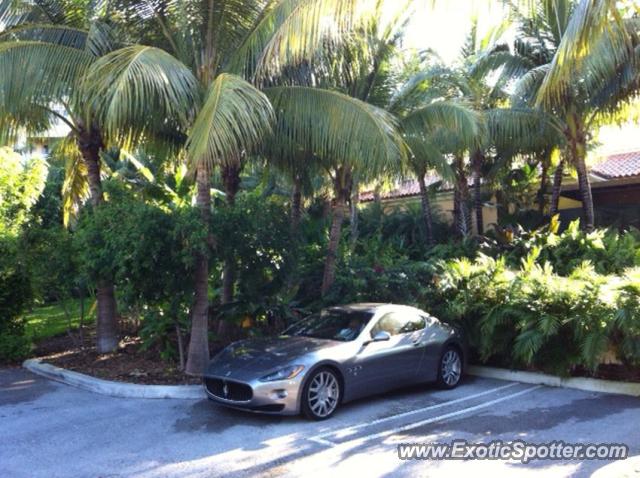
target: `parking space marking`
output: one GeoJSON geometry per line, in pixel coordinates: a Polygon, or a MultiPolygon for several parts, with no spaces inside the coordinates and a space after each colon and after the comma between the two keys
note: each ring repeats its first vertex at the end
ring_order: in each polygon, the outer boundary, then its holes
{"type": "MultiPolygon", "coordinates": [[[[378,438],[383,438],[393,434],[400,433],[432,423],[455,417],[461,415],[483,409],[502,402],[513,399],[541,388],[541,384],[523,390],[470,407],[420,421],[397,427],[350,440],[342,442],[336,442],[324,438],[337,432],[327,433],[308,438],[310,440],[323,445],[332,447],[346,444],[363,443],[378,438]]],[[[355,427],[351,427],[341,430],[336,430],[339,432],[352,429],[372,426],[384,420],[385,419],[378,420],[380,421],[363,424],[355,427]]],[[[461,399],[445,403],[449,405],[463,400],[461,399]]],[[[428,407],[414,412],[429,410],[431,408],[428,407]]],[[[395,418],[405,416],[410,412],[406,414],[401,414],[394,417],[395,418]]],[[[437,404],[441,406],[446,404],[437,404]]],[[[501,388],[507,388],[506,386],[501,388]]]]}
{"type": "Polygon", "coordinates": [[[515,382],[456,399],[421,408],[382,418],[377,419],[370,422],[355,425],[341,429],[324,432],[308,439],[318,442],[322,441],[325,437],[333,435],[339,435],[338,438],[344,437],[361,428],[373,426],[389,421],[399,419],[408,416],[423,412],[445,407],[470,400],[508,389],[521,384],[515,382]]]}

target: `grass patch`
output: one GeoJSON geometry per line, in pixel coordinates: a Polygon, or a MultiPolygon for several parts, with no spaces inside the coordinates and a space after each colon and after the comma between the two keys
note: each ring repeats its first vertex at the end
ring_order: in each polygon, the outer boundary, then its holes
{"type": "MultiPolygon", "coordinates": [[[[68,319],[64,309],[61,303],[56,303],[35,308],[34,310],[25,315],[27,336],[35,340],[55,336],[66,332],[68,325],[68,319]]],[[[81,300],[68,300],[65,305],[71,318],[71,328],[75,329],[79,327],[80,320],[81,304],[81,300]]],[[[95,322],[95,314],[92,308],[93,304],[90,299],[85,299],[84,304],[85,311],[84,324],[89,324],[95,322]]]]}

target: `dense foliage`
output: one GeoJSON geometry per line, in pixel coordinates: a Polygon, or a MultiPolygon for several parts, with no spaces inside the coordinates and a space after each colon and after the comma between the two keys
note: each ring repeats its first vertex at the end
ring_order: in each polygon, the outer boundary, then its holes
{"type": "Polygon", "coordinates": [[[435,54],[404,49],[403,35],[420,2],[337,0],[185,2],[179,9],[173,0],[85,2],[0,0],[0,145],[48,140],[48,161],[0,148],[0,359],[18,359],[30,350],[21,319],[29,306],[61,304],[71,329],[70,302],[89,300],[96,324],[95,345],[98,354],[118,352],[125,324],[135,329],[145,345],[192,375],[201,375],[214,346],[248,335],[274,334],[307,311],[343,302],[382,301],[416,304],[465,329],[478,361],[569,371],[573,366],[594,367],[604,353],[630,364],[637,363],[639,236],[624,220],[618,230],[594,230],[605,210],[594,208],[586,161],[598,125],[633,119],[640,95],[639,14],[626,1],[552,0],[509,3],[509,15],[500,26],[482,33],[475,18],[457,60],[445,65],[435,54]],[[576,171],[584,221],[561,230],[556,217],[563,177],[573,167],[576,171]],[[410,175],[416,181],[419,204],[403,204],[391,211],[380,199],[385,189],[410,175]],[[495,204],[499,225],[484,224],[487,201],[495,204]],[[50,127],[62,124],[69,131],[64,139],[45,138],[50,127]],[[438,210],[435,192],[446,192],[447,211],[438,210]],[[363,208],[361,192],[368,188],[375,201],[363,208]]]}
{"type": "Polygon", "coordinates": [[[0,361],[14,361],[23,357],[30,351],[30,340],[25,336],[23,319],[22,314],[32,299],[32,291],[30,279],[24,260],[19,254],[15,241],[0,237],[0,361]]]}

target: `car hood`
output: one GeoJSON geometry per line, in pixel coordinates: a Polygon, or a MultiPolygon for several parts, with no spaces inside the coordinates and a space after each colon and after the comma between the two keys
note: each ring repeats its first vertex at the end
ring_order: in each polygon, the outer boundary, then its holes
{"type": "Polygon", "coordinates": [[[303,337],[280,337],[276,338],[244,340],[232,344],[219,353],[210,363],[207,369],[207,375],[225,376],[231,379],[236,378],[240,380],[250,380],[259,378],[276,369],[291,364],[297,360],[303,360],[305,355],[315,352],[321,349],[333,347],[340,344],[339,342],[303,337]]]}

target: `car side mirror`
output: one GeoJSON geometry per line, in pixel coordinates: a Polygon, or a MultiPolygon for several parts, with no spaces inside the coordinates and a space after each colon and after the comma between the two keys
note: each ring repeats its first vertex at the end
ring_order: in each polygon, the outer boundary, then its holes
{"type": "Polygon", "coordinates": [[[365,345],[366,345],[370,344],[368,343],[389,341],[391,338],[391,334],[390,336],[389,332],[383,331],[379,331],[374,335],[372,339],[366,342],[365,345]]]}
{"type": "Polygon", "coordinates": [[[379,342],[388,341],[392,338],[391,337],[390,333],[386,331],[378,331],[373,338],[372,342],[379,342]]]}

